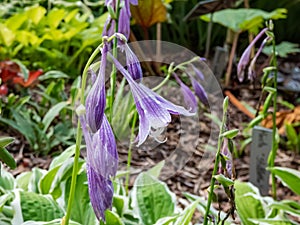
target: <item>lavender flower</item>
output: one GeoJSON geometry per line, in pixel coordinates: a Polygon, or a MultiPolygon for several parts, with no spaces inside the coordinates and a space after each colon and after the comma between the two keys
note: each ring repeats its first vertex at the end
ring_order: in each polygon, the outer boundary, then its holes
{"type": "MultiPolygon", "coordinates": [[[[105,86],[105,70],[106,66],[107,50],[107,45],[105,44],[102,50],[102,55],[100,67],[98,75],[88,95],[86,100],[87,122],[92,132],[96,132],[100,127],[102,122],[102,118],[103,118],[106,101],[105,86]]],[[[93,73],[92,69],[89,71],[93,73]]],[[[96,75],[91,75],[94,76],[96,75]]]]}
{"type": "Polygon", "coordinates": [[[202,72],[192,64],[190,65],[192,65],[192,69],[193,69],[195,73],[198,77],[200,80],[204,80],[204,76],[202,72]]]}
{"type": "Polygon", "coordinates": [[[246,49],[242,55],[238,64],[238,67],[237,72],[239,81],[242,82],[244,78],[244,71],[250,60],[251,49],[255,44],[262,36],[268,29],[269,28],[266,28],[262,30],[249,45],[246,49]]]}
{"type": "Polygon", "coordinates": [[[197,100],[194,94],[190,89],[189,87],[185,85],[175,73],[173,73],[173,75],[175,78],[178,84],[180,85],[182,94],[183,94],[184,100],[190,111],[190,112],[194,112],[193,113],[197,111],[197,105],[198,107],[197,100]]]}
{"type": "Polygon", "coordinates": [[[126,57],[126,63],[128,71],[131,75],[134,80],[141,80],[143,76],[141,66],[139,61],[137,57],[132,51],[126,42],[125,44],[120,47],[124,50],[126,57]]]}
{"type": "MultiPolygon", "coordinates": [[[[118,33],[121,33],[125,35],[127,39],[129,38],[130,30],[130,19],[131,15],[130,8],[130,4],[136,5],[138,4],[138,0],[120,0],[119,5],[123,7],[119,10],[118,29],[118,33]]],[[[116,27],[115,19],[110,16],[109,16],[106,22],[103,32],[102,36],[111,36],[114,32],[115,34],[115,25],[116,27]]],[[[106,6],[111,8],[112,9],[116,12],[117,2],[116,0],[106,0],[105,3],[106,6]]]]}
{"type": "Polygon", "coordinates": [[[116,67],[124,76],[127,80],[131,89],[139,116],[139,132],[137,137],[138,145],[139,146],[145,141],[149,133],[153,134],[152,129],[157,130],[167,126],[171,122],[171,118],[170,114],[191,116],[194,114],[180,106],[178,106],[168,101],[157,94],[142,84],[135,81],[124,67],[110,54],[109,54],[112,60],[116,67]]]}
{"type": "Polygon", "coordinates": [[[86,143],[87,149],[87,167],[88,183],[90,199],[97,218],[105,220],[104,214],[105,210],[111,208],[112,203],[113,191],[113,186],[111,180],[110,180],[112,176],[115,176],[117,170],[118,162],[118,155],[114,135],[105,115],[103,117],[101,126],[99,130],[95,133],[91,131],[89,126],[83,113],[79,117],[82,127],[82,128],[86,143]]]}
{"type": "Polygon", "coordinates": [[[262,50],[265,45],[270,39],[270,37],[266,37],[261,44],[260,47],[254,57],[251,61],[251,62],[248,69],[248,79],[252,81],[253,80],[254,80],[256,76],[255,69],[255,64],[258,57],[262,51],[262,50]]]}
{"type": "Polygon", "coordinates": [[[197,96],[203,104],[208,105],[208,98],[206,93],[203,87],[193,76],[189,75],[190,77],[191,82],[194,90],[197,96]]]}

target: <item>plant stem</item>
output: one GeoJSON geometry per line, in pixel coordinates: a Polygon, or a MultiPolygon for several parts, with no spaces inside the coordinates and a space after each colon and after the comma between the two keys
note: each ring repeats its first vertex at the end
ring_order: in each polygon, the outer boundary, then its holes
{"type": "MultiPolygon", "coordinates": [[[[62,225],[68,225],[70,219],[73,202],[76,188],[77,177],[78,169],[78,164],[80,153],[80,147],[82,139],[82,132],[80,122],[78,119],[77,127],[76,144],[74,160],[72,173],[72,177],[70,191],[67,209],[65,217],[62,221],[62,225]]],[[[93,61],[97,54],[98,54],[100,45],[94,51],[90,57],[84,69],[82,77],[82,81],[80,91],[81,91],[80,102],[82,104],[84,104],[85,100],[85,95],[84,91],[86,87],[87,79],[87,72],[90,65],[93,61]]]]}
{"type": "MultiPolygon", "coordinates": [[[[270,157],[270,161],[269,165],[270,167],[274,167],[275,163],[275,160],[278,147],[277,140],[277,130],[276,121],[277,101],[277,63],[276,50],[275,39],[273,38],[272,42],[273,48],[273,52],[272,67],[273,65],[276,69],[274,71],[273,85],[276,90],[274,93],[273,98],[273,104],[272,123],[273,123],[272,130],[272,148],[270,157]]],[[[276,190],[276,179],[274,174],[271,175],[272,179],[272,196],[275,201],[277,197],[276,190]]]]}
{"type": "Polygon", "coordinates": [[[135,127],[137,119],[137,115],[138,115],[136,111],[135,110],[133,117],[132,125],[131,129],[131,133],[129,147],[128,151],[127,168],[127,172],[126,176],[125,185],[126,194],[128,194],[129,181],[130,175],[130,170],[132,154],[132,150],[133,140],[135,135],[134,134],[135,127]]]}
{"type": "MultiPolygon", "coordinates": [[[[207,202],[206,210],[205,212],[203,225],[207,225],[208,223],[208,218],[210,210],[210,208],[213,196],[214,187],[216,179],[214,177],[217,173],[218,168],[220,161],[221,143],[222,145],[223,139],[222,134],[223,134],[226,122],[227,109],[224,106],[223,111],[223,115],[222,122],[220,128],[218,140],[217,150],[216,157],[212,174],[212,178],[211,178],[209,194],[207,202]]],[[[224,100],[224,102],[229,100],[227,96],[224,100]]]]}
{"type": "MultiPolygon", "coordinates": [[[[115,92],[116,81],[116,77],[117,73],[116,68],[113,63],[112,68],[112,70],[110,82],[111,90],[109,101],[108,100],[109,106],[109,121],[111,124],[112,120],[113,112],[113,107],[115,92]]],[[[118,27],[119,21],[118,23],[119,13],[119,8],[120,2],[121,1],[117,0],[116,7],[116,13],[117,17],[115,20],[115,33],[119,32],[118,31],[118,27]]],[[[118,40],[115,36],[113,44],[113,54],[114,58],[117,58],[117,48],[118,40]]]]}

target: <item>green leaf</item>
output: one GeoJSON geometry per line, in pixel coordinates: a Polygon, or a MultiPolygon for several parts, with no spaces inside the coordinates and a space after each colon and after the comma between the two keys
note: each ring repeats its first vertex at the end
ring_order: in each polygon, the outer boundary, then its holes
{"type": "MultiPolygon", "coordinates": [[[[72,157],[75,153],[76,145],[73,145],[69,147],[65,150],[59,155],[53,159],[49,167],[49,169],[53,169],[53,168],[61,165],[67,160],[72,157]]],[[[82,145],[81,147],[83,147],[82,145]]]]}
{"type": "Polygon", "coordinates": [[[50,189],[53,181],[56,175],[58,170],[59,170],[60,166],[56,166],[58,167],[53,168],[46,173],[41,179],[39,185],[40,193],[44,194],[48,194],[50,193],[50,189]]]}
{"type": "MultiPolygon", "coordinates": [[[[300,49],[298,44],[284,41],[277,45],[276,46],[276,52],[280,57],[285,58],[290,54],[296,53],[300,52],[300,49]]],[[[273,54],[273,46],[265,46],[263,49],[263,53],[270,56],[271,55],[273,54]]]]}
{"type": "Polygon", "coordinates": [[[15,169],[16,167],[17,166],[15,161],[12,155],[8,152],[6,148],[0,147],[0,160],[3,162],[12,169],[15,169]]]}
{"type": "Polygon", "coordinates": [[[125,200],[124,196],[119,195],[115,194],[113,196],[113,203],[112,203],[115,208],[116,208],[118,214],[121,215],[123,214],[124,204],[125,206],[125,200]]]}
{"type": "Polygon", "coordinates": [[[261,112],[261,113],[265,118],[267,115],[267,113],[270,106],[273,101],[273,95],[274,95],[273,93],[269,93],[264,103],[263,108],[261,112]]]}
{"type": "Polygon", "coordinates": [[[51,108],[50,109],[46,114],[43,119],[42,122],[44,125],[43,133],[44,132],[46,132],[51,123],[54,119],[57,115],[58,117],[59,112],[69,104],[69,102],[60,102],[58,103],[51,108]]]}
{"type": "MultiPolygon", "coordinates": [[[[93,224],[97,224],[96,222],[97,220],[95,214],[91,205],[89,196],[86,173],[82,173],[77,176],[76,188],[75,189],[74,201],[72,207],[72,211],[77,213],[72,213],[71,215],[71,219],[81,224],[88,224],[86,225],[93,224]]],[[[65,195],[63,196],[65,202],[68,202],[70,186],[71,184],[71,178],[70,176],[68,180],[67,180],[65,185],[63,186],[65,195]]],[[[115,224],[113,223],[106,223],[109,224],[115,224]]],[[[115,215],[111,215],[112,218],[115,215]]],[[[108,222],[108,218],[106,218],[107,220],[108,222]]]]}
{"type": "Polygon", "coordinates": [[[17,187],[20,188],[25,191],[28,191],[28,187],[30,180],[30,179],[32,175],[32,171],[26,171],[28,172],[23,172],[21,173],[16,177],[17,187]]]}
{"type": "Polygon", "coordinates": [[[285,124],[285,129],[288,140],[289,141],[295,146],[297,145],[299,141],[298,138],[297,133],[295,129],[291,124],[285,123],[284,126],[285,124]]]}
{"type": "Polygon", "coordinates": [[[257,125],[263,120],[264,116],[265,115],[260,114],[252,120],[248,125],[249,128],[252,128],[257,125]]]}
{"type": "Polygon", "coordinates": [[[69,76],[61,71],[53,70],[51,70],[40,76],[39,77],[38,79],[41,81],[43,81],[49,79],[65,79],[69,78],[69,76]]]}
{"type": "Polygon", "coordinates": [[[242,222],[242,224],[252,225],[256,224],[254,223],[249,221],[250,218],[265,218],[265,213],[263,203],[257,198],[249,194],[254,194],[259,195],[258,189],[251,184],[249,183],[244,183],[236,180],[234,185],[235,191],[235,200],[237,211],[238,214],[242,222]]]}
{"type": "Polygon", "coordinates": [[[218,174],[220,175],[215,175],[214,178],[225,187],[228,187],[233,185],[234,183],[235,182],[230,179],[226,177],[222,174],[218,174]]]}
{"type": "Polygon", "coordinates": [[[239,129],[235,129],[227,131],[223,133],[222,132],[222,136],[229,139],[232,139],[238,135],[239,131],[239,129]]]}
{"type": "Polygon", "coordinates": [[[10,144],[14,142],[15,138],[11,137],[0,137],[0,147],[4,147],[3,148],[10,144]]]}
{"type": "MultiPolygon", "coordinates": [[[[62,223],[62,219],[56,219],[48,222],[34,221],[28,221],[21,224],[22,225],[61,225],[62,223]]],[[[69,225],[82,225],[82,224],[75,222],[71,220],[69,221],[69,225]]]]}
{"type": "Polygon", "coordinates": [[[290,168],[280,167],[273,167],[267,169],[274,175],[281,180],[283,184],[289,188],[297,194],[300,195],[300,191],[299,187],[300,181],[300,171],[295,170],[290,168]]]}
{"type": "Polygon", "coordinates": [[[192,203],[192,204],[185,208],[185,209],[181,214],[179,218],[178,218],[174,224],[175,225],[189,225],[192,219],[192,217],[197,206],[199,202],[199,200],[197,200],[192,203]]]}
{"type": "Polygon", "coordinates": [[[269,206],[273,209],[281,210],[286,213],[296,217],[300,218],[300,207],[299,203],[293,201],[287,200],[282,200],[284,201],[276,202],[273,203],[269,206]]]}
{"type": "Polygon", "coordinates": [[[15,177],[14,179],[13,175],[5,170],[1,170],[0,183],[0,187],[4,189],[5,190],[13,190],[15,188],[16,184],[15,177]]]}
{"type": "Polygon", "coordinates": [[[6,47],[10,47],[13,43],[16,37],[15,33],[11,30],[5,25],[0,23],[0,43],[2,42],[6,47]]]}
{"type": "MultiPolygon", "coordinates": [[[[248,30],[252,32],[257,33],[259,28],[263,26],[264,20],[286,18],[286,9],[277,9],[271,12],[267,12],[259,9],[252,9],[240,8],[238,9],[225,9],[214,13],[213,17],[213,22],[218,23],[236,32],[240,32],[248,30]]],[[[200,17],[203,21],[210,21],[211,15],[207,14],[200,17]]]]}
{"type": "Polygon", "coordinates": [[[172,193],[170,191],[166,184],[160,181],[156,178],[146,173],[141,173],[136,179],[132,193],[132,206],[134,210],[138,215],[142,222],[146,225],[151,225],[155,224],[158,219],[168,216],[172,216],[174,212],[175,206],[175,195],[172,193]]]}
{"type": "Polygon", "coordinates": [[[171,216],[162,218],[157,221],[154,225],[166,225],[173,224],[173,222],[181,215],[174,215],[176,216],[171,216]]]}
{"type": "Polygon", "coordinates": [[[44,16],[46,12],[46,9],[44,7],[38,6],[33,6],[29,8],[26,12],[27,16],[33,23],[37,25],[44,16]]]}
{"type": "Polygon", "coordinates": [[[270,225],[292,225],[295,223],[290,223],[292,222],[287,219],[279,218],[270,218],[266,219],[249,219],[249,222],[250,220],[253,224],[270,225]]]}
{"type": "Polygon", "coordinates": [[[31,192],[20,191],[20,200],[21,210],[24,221],[32,220],[37,221],[50,221],[57,218],[61,218],[64,214],[62,210],[50,195],[42,195],[31,192]]]}
{"type": "Polygon", "coordinates": [[[19,29],[28,18],[27,17],[25,14],[26,13],[18,13],[14,15],[6,20],[5,23],[6,26],[13,31],[15,31],[19,29]]]}
{"type": "Polygon", "coordinates": [[[147,171],[148,174],[153,176],[154,177],[158,178],[162,169],[163,168],[165,164],[165,160],[163,160],[161,161],[153,167],[147,171]]]}
{"type": "Polygon", "coordinates": [[[109,210],[106,210],[105,213],[106,222],[105,224],[102,220],[100,223],[100,225],[112,224],[115,225],[124,225],[124,224],[121,220],[119,216],[115,213],[109,210]]]}
{"type": "Polygon", "coordinates": [[[60,23],[64,17],[66,13],[67,12],[63,9],[54,8],[48,13],[47,18],[47,22],[51,29],[56,28],[57,28],[60,23]]]}

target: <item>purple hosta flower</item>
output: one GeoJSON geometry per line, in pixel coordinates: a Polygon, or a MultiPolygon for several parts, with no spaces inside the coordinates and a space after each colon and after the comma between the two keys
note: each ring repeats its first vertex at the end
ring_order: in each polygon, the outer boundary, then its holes
{"type": "Polygon", "coordinates": [[[249,45],[244,52],[241,57],[238,64],[237,72],[239,81],[242,82],[244,78],[244,71],[250,60],[251,50],[252,48],[255,44],[262,36],[268,29],[269,28],[265,28],[259,33],[249,45]]]}
{"type": "Polygon", "coordinates": [[[122,7],[122,9],[120,11],[118,27],[118,32],[124,34],[127,39],[129,39],[130,31],[130,10],[129,8],[129,13],[126,7],[122,7]]]}
{"type": "Polygon", "coordinates": [[[193,88],[195,92],[195,93],[199,99],[203,104],[208,105],[208,98],[206,92],[203,87],[193,76],[189,75],[193,88]]]}
{"type": "MultiPolygon", "coordinates": [[[[233,167],[232,156],[228,148],[228,140],[226,137],[223,142],[223,145],[221,150],[221,154],[225,156],[227,158],[226,161],[226,173],[225,175],[230,178],[232,177],[232,169],[233,167]]],[[[220,174],[222,170],[222,166],[220,163],[219,172],[220,174]]]]}
{"type": "Polygon", "coordinates": [[[126,63],[127,69],[130,74],[134,80],[140,81],[142,79],[143,75],[140,63],[137,57],[132,51],[126,42],[125,44],[120,46],[121,49],[125,52],[126,58],[126,63]]]}
{"type": "Polygon", "coordinates": [[[256,76],[255,69],[255,64],[258,57],[262,51],[262,50],[265,45],[270,39],[270,37],[266,37],[263,41],[253,59],[252,59],[248,69],[248,79],[252,81],[253,80],[254,80],[256,76]]]}
{"type": "MultiPolygon", "coordinates": [[[[118,25],[118,33],[120,33],[124,34],[127,39],[129,38],[130,30],[130,19],[131,15],[130,8],[130,4],[136,5],[138,4],[138,0],[119,0],[119,5],[122,6],[119,12],[118,25]]],[[[115,18],[111,18],[111,14],[107,19],[102,35],[103,36],[111,36],[114,32],[115,34],[115,28],[116,24],[115,22],[115,18]]],[[[106,6],[111,8],[112,9],[116,12],[116,8],[117,0],[106,0],[105,3],[106,6]]]]}
{"type": "Polygon", "coordinates": [[[115,20],[111,18],[110,14],[107,18],[105,23],[104,26],[102,34],[102,38],[104,36],[108,36],[108,37],[112,36],[115,32],[115,20]]]}
{"type": "Polygon", "coordinates": [[[190,111],[191,112],[196,112],[198,107],[197,100],[194,94],[190,89],[189,87],[185,85],[175,73],[173,73],[173,75],[175,78],[177,82],[180,86],[182,94],[183,94],[184,100],[190,111]]]}
{"type": "MultiPolygon", "coordinates": [[[[105,88],[105,70],[106,66],[107,50],[107,46],[105,43],[104,46],[102,50],[102,55],[100,67],[98,75],[86,99],[86,108],[87,116],[86,114],[87,122],[92,132],[96,132],[100,127],[102,122],[102,120],[104,113],[106,101],[105,88]]],[[[89,71],[93,73],[92,69],[89,71]]],[[[96,75],[92,75],[93,78],[96,75]]]]}
{"type": "Polygon", "coordinates": [[[83,113],[79,116],[82,127],[83,132],[86,143],[87,153],[87,167],[88,183],[90,199],[97,218],[105,220],[105,216],[104,214],[105,210],[111,208],[113,195],[113,187],[111,179],[116,174],[118,165],[118,155],[117,151],[116,144],[113,132],[105,115],[103,117],[101,126],[97,132],[92,132],[83,113]]]}
{"type": "Polygon", "coordinates": [[[127,80],[131,89],[139,116],[139,132],[137,137],[138,145],[139,146],[145,141],[149,133],[153,134],[153,130],[161,130],[162,127],[166,127],[171,121],[171,114],[179,115],[180,114],[188,116],[195,115],[192,113],[180,106],[178,106],[168,101],[147,87],[142,84],[135,81],[124,67],[110,54],[110,56],[117,69],[122,73],[127,80]]]}
{"type": "Polygon", "coordinates": [[[192,64],[191,63],[192,67],[192,68],[195,73],[200,80],[204,80],[204,76],[202,72],[196,67],[192,64]]]}

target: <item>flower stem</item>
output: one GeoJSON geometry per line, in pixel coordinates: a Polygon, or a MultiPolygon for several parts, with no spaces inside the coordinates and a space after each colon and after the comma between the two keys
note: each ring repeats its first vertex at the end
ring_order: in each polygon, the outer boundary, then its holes
{"type": "MultiPolygon", "coordinates": [[[[276,121],[277,101],[277,65],[276,48],[275,39],[273,38],[272,40],[273,52],[272,67],[273,65],[276,69],[274,71],[273,85],[275,90],[273,97],[273,104],[272,123],[273,123],[272,128],[272,148],[270,156],[269,165],[269,167],[274,167],[275,163],[275,160],[277,152],[278,147],[277,140],[277,130],[276,121]]],[[[272,179],[272,196],[275,201],[277,196],[276,191],[276,179],[274,174],[271,175],[272,179]]]]}
{"type": "Polygon", "coordinates": [[[128,194],[129,181],[130,175],[130,170],[132,154],[132,150],[133,140],[135,135],[134,134],[135,127],[137,119],[137,115],[138,115],[136,111],[135,110],[133,117],[132,125],[131,129],[131,133],[129,147],[128,151],[127,168],[127,172],[126,176],[125,185],[126,194],[128,194]]]}
{"type": "MultiPolygon", "coordinates": [[[[70,219],[73,202],[76,188],[77,177],[78,169],[78,165],[80,153],[80,147],[82,139],[82,132],[80,122],[78,119],[77,127],[76,144],[74,160],[73,164],[72,177],[70,191],[67,209],[65,217],[62,221],[61,225],[68,225],[70,219]]],[[[96,56],[99,52],[99,48],[101,45],[94,50],[94,51],[90,57],[85,67],[83,72],[81,86],[80,90],[81,92],[80,99],[80,103],[84,105],[85,99],[85,95],[84,91],[86,87],[87,79],[87,72],[90,65],[93,61],[96,56]]]]}
{"type": "MultiPolygon", "coordinates": [[[[209,194],[207,202],[206,210],[205,212],[203,225],[207,225],[208,223],[208,218],[210,210],[210,208],[213,196],[214,187],[216,179],[214,177],[217,173],[218,168],[220,161],[221,144],[222,144],[224,138],[222,136],[223,133],[225,128],[227,111],[227,107],[223,107],[223,115],[222,122],[220,128],[217,148],[216,157],[212,174],[212,178],[211,178],[209,194]]],[[[226,100],[228,103],[228,97],[227,97],[224,99],[224,103],[225,103],[226,100]]],[[[224,105],[226,104],[222,104],[224,105]]]]}
{"type": "MultiPolygon", "coordinates": [[[[113,63],[112,68],[112,70],[110,82],[111,90],[110,97],[108,102],[109,106],[109,120],[110,124],[112,122],[113,110],[113,106],[115,94],[116,79],[117,71],[115,66],[113,63]]],[[[116,16],[117,18],[115,20],[115,33],[119,32],[118,31],[118,27],[119,9],[120,2],[121,1],[117,0],[116,7],[116,16]]],[[[118,38],[116,37],[114,38],[113,47],[113,54],[114,58],[117,58],[117,50],[118,38]]]]}

